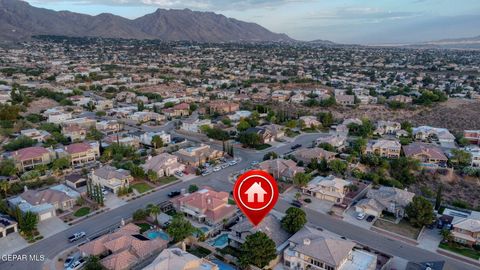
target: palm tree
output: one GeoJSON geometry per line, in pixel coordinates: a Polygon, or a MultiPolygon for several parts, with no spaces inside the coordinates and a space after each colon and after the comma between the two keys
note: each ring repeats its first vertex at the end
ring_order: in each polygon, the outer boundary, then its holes
{"type": "Polygon", "coordinates": [[[4,193],[6,199],[7,197],[7,193],[10,187],[10,184],[6,181],[1,181],[0,184],[0,191],[1,189],[4,193]]]}
{"type": "Polygon", "coordinates": [[[148,208],[148,210],[151,216],[153,216],[155,220],[155,224],[159,225],[158,224],[158,219],[157,217],[158,215],[161,211],[160,207],[157,205],[150,205],[148,208]]]}
{"type": "Polygon", "coordinates": [[[22,219],[21,228],[20,229],[28,235],[32,233],[35,229],[36,231],[38,220],[38,216],[34,213],[29,211],[24,214],[23,215],[22,219]]]}

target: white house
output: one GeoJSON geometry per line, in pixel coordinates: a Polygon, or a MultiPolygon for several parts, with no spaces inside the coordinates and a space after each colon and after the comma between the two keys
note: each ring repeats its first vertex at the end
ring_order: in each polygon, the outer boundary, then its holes
{"type": "Polygon", "coordinates": [[[255,202],[255,197],[257,198],[256,202],[264,202],[264,196],[268,193],[261,187],[261,183],[259,182],[255,182],[248,190],[243,193],[248,195],[247,201],[250,202],[255,202]]]}

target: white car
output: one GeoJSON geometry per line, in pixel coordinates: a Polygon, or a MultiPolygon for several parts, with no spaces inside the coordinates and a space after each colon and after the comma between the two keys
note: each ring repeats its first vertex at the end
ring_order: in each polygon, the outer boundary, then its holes
{"type": "Polygon", "coordinates": [[[214,167],[213,171],[216,172],[217,172],[221,170],[221,167],[219,166],[215,166],[217,167],[214,167]]]}
{"type": "Polygon", "coordinates": [[[361,212],[359,213],[357,213],[356,217],[358,220],[362,220],[366,217],[365,213],[361,212]]]}
{"type": "Polygon", "coordinates": [[[228,163],[231,167],[232,166],[237,164],[237,161],[235,160],[233,160],[228,163]]]}
{"type": "Polygon", "coordinates": [[[84,265],[86,264],[86,259],[84,258],[80,258],[80,259],[74,262],[67,268],[65,269],[70,270],[75,270],[79,269],[84,265]]]}
{"type": "Polygon", "coordinates": [[[224,169],[230,166],[229,165],[228,163],[225,163],[221,165],[221,168],[224,169]]]}

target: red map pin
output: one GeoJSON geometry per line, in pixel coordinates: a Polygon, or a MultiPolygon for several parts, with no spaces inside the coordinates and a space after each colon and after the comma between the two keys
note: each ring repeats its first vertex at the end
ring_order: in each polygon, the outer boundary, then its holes
{"type": "Polygon", "coordinates": [[[259,224],[275,205],[278,199],[279,194],[277,184],[274,178],[267,172],[259,170],[251,170],[241,175],[237,180],[234,186],[233,195],[237,205],[247,217],[255,226],[259,224]]]}

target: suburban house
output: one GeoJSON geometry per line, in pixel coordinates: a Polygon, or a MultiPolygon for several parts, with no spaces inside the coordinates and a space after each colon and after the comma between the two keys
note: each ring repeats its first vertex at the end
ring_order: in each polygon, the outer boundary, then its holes
{"type": "Polygon", "coordinates": [[[258,168],[269,173],[276,179],[291,180],[296,174],[300,172],[304,172],[304,168],[297,166],[296,162],[292,160],[280,159],[274,159],[268,160],[262,162],[258,164],[258,168]]]}
{"type": "Polygon", "coordinates": [[[239,248],[243,244],[248,236],[257,232],[262,232],[266,234],[274,241],[276,246],[277,252],[279,252],[286,246],[288,238],[290,237],[290,234],[283,229],[281,225],[281,218],[275,216],[274,214],[270,213],[256,226],[255,226],[246,218],[240,221],[236,224],[230,228],[230,231],[228,235],[229,243],[230,247],[239,248]]]}
{"type": "Polygon", "coordinates": [[[223,152],[218,150],[213,149],[208,145],[202,144],[196,147],[190,147],[182,149],[178,151],[174,152],[174,155],[178,157],[179,161],[187,165],[196,167],[209,161],[215,160],[223,156],[223,152]]]}
{"type": "Polygon", "coordinates": [[[72,166],[84,165],[85,164],[95,162],[100,155],[99,146],[98,142],[94,142],[88,143],[83,142],[81,143],[77,143],[65,146],[65,151],[70,159],[72,166]]]}
{"type": "Polygon", "coordinates": [[[132,147],[136,149],[138,149],[140,146],[140,142],[139,137],[128,136],[128,134],[126,137],[117,135],[110,135],[105,138],[104,141],[109,145],[116,143],[120,144],[119,145],[132,147]]]}
{"type": "Polygon", "coordinates": [[[470,166],[475,167],[480,167],[480,147],[478,146],[468,146],[462,149],[471,155],[471,162],[470,166]]]}
{"type": "Polygon", "coordinates": [[[338,148],[340,149],[344,147],[347,140],[347,138],[346,134],[336,133],[331,133],[326,136],[322,136],[316,139],[316,143],[317,145],[319,144],[326,143],[331,145],[336,148],[338,148]]]}
{"type": "Polygon", "coordinates": [[[63,126],[62,129],[62,133],[65,137],[70,139],[71,142],[81,141],[85,140],[88,130],[84,127],[77,125],[70,125],[66,126],[63,126]]]}
{"type": "Polygon", "coordinates": [[[150,264],[146,266],[143,270],[204,270],[220,270],[220,268],[214,263],[210,261],[205,258],[200,258],[179,248],[169,248],[163,250],[150,264]]]}
{"type": "Polygon", "coordinates": [[[120,123],[118,121],[114,120],[109,120],[105,121],[101,121],[96,123],[96,129],[101,132],[105,134],[111,134],[120,131],[121,127],[120,123]]]}
{"type": "Polygon", "coordinates": [[[166,118],[165,116],[154,112],[145,112],[141,111],[143,112],[136,112],[133,114],[128,116],[129,119],[142,123],[151,121],[158,122],[164,121],[166,118]]]}
{"type": "Polygon", "coordinates": [[[374,134],[379,135],[383,135],[387,134],[390,135],[394,135],[399,131],[401,130],[401,124],[397,122],[391,121],[385,121],[381,120],[377,122],[375,132],[374,130],[374,134]]]}
{"type": "Polygon", "coordinates": [[[234,216],[237,210],[237,207],[228,203],[229,194],[226,192],[218,192],[209,187],[204,187],[193,193],[188,193],[172,199],[171,200],[176,211],[184,213],[188,217],[202,223],[205,223],[209,225],[216,225],[221,224],[224,220],[228,220],[234,216]]]}
{"type": "Polygon", "coordinates": [[[73,126],[79,126],[86,129],[95,128],[96,126],[96,121],[97,120],[84,117],[80,117],[82,118],[76,118],[64,121],[60,124],[64,127],[73,126]]]}
{"type": "Polygon", "coordinates": [[[403,146],[403,151],[406,157],[410,157],[419,160],[422,166],[427,167],[436,167],[438,166],[445,167],[447,163],[448,159],[440,148],[434,145],[424,143],[414,142],[410,144],[403,146]]]}
{"type": "Polygon", "coordinates": [[[228,118],[233,121],[241,121],[239,120],[244,119],[250,117],[252,113],[250,111],[246,111],[242,110],[241,111],[237,111],[233,114],[232,115],[228,115],[228,118]]]}
{"type": "Polygon", "coordinates": [[[129,187],[130,182],[133,181],[133,178],[128,170],[121,169],[117,169],[108,165],[92,171],[89,175],[89,179],[91,180],[94,185],[98,184],[108,190],[116,194],[121,187],[129,187]]]}
{"type": "Polygon", "coordinates": [[[65,184],[70,187],[76,189],[80,188],[81,187],[86,186],[87,182],[87,177],[86,177],[81,174],[77,173],[73,173],[66,176],[65,177],[65,184]]]}
{"type": "Polygon", "coordinates": [[[390,96],[388,99],[388,101],[392,102],[407,103],[412,103],[413,99],[411,97],[402,95],[397,95],[393,96],[390,96]]]}
{"type": "Polygon", "coordinates": [[[313,179],[304,187],[302,187],[302,193],[319,199],[331,202],[338,204],[342,203],[344,198],[348,191],[348,187],[352,182],[333,176],[334,175],[330,175],[326,177],[318,176],[313,179]]]}
{"type": "Polygon", "coordinates": [[[271,124],[267,125],[262,125],[261,128],[266,130],[269,134],[271,134],[274,140],[276,140],[280,139],[285,136],[285,134],[284,127],[280,125],[274,124],[271,124]]]}
{"type": "Polygon", "coordinates": [[[181,129],[186,131],[191,132],[199,133],[200,131],[200,127],[204,126],[208,126],[211,127],[212,125],[211,120],[209,119],[205,119],[201,120],[197,119],[185,119],[187,120],[183,120],[182,123],[181,129]]]}
{"type": "Polygon", "coordinates": [[[341,105],[344,106],[350,106],[355,104],[355,96],[353,95],[336,95],[335,97],[336,103],[341,105]]]}
{"type": "Polygon", "coordinates": [[[190,111],[189,109],[190,107],[188,103],[181,103],[176,105],[175,105],[171,108],[166,108],[161,111],[167,116],[170,117],[179,117],[186,116],[190,115],[190,111]]]}
{"type": "Polygon", "coordinates": [[[313,116],[302,116],[301,118],[300,116],[300,121],[302,121],[306,128],[315,128],[321,126],[321,122],[318,121],[317,117],[313,116]]]}
{"type": "Polygon", "coordinates": [[[407,205],[412,201],[415,194],[411,192],[393,187],[382,186],[378,189],[370,189],[367,193],[366,197],[358,202],[355,206],[355,211],[359,213],[364,213],[368,215],[372,215],[377,217],[381,216],[383,211],[389,212],[393,214],[397,217],[403,217],[405,214],[404,210],[407,205]]]}
{"type": "Polygon", "coordinates": [[[156,172],[159,177],[165,176],[169,176],[177,172],[181,172],[185,170],[185,165],[178,162],[178,157],[167,153],[162,153],[153,157],[149,156],[145,164],[141,165],[145,172],[147,172],[150,170],[156,172]]]}
{"type": "Polygon", "coordinates": [[[270,132],[270,131],[260,126],[258,127],[252,127],[248,128],[245,132],[250,133],[254,133],[258,135],[260,139],[260,143],[265,144],[272,142],[276,139],[275,138],[270,132]]]}
{"type": "Polygon", "coordinates": [[[107,99],[103,99],[101,100],[97,100],[95,106],[97,111],[103,111],[114,108],[113,107],[113,100],[107,99]]]}
{"type": "Polygon", "coordinates": [[[309,164],[313,159],[317,159],[319,161],[323,159],[330,161],[334,159],[337,154],[338,153],[328,151],[321,148],[315,147],[317,148],[304,148],[297,150],[291,154],[299,161],[305,162],[303,163],[305,164],[309,164]]]}
{"type": "Polygon", "coordinates": [[[342,239],[337,236],[331,235],[311,227],[306,226],[288,239],[289,243],[288,247],[283,251],[284,263],[283,268],[294,270],[300,269],[351,270],[375,270],[377,267],[377,255],[359,249],[355,249],[356,244],[351,241],[342,239]]]}
{"type": "Polygon", "coordinates": [[[0,214],[0,238],[6,237],[8,234],[13,233],[18,231],[18,223],[7,215],[0,214]]]}
{"type": "Polygon", "coordinates": [[[100,262],[106,269],[113,270],[122,270],[131,269],[131,267],[167,247],[168,241],[161,238],[150,239],[144,236],[140,232],[140,227],[132,223],[129,223],[116,231],[102,236],[94,240],[88,242],[78,247],[83,256],[98,256],[101,258],[100,262]]]}
{"type": "Polygon", "coordinates": [[[380,139],[379,140],[373,141],[369,141],[366,147],[366,154],[371,154],[376,155],[387,158],[396,158],[400,157],[401,150],[401,146],[400,142],[392,140],[388,140],[380,139]]]}
{"type": "Polygon", "coordinates": [[[162,140],[163,144],[169,144],[171,141],[171,136],[163,131],[159,132],[144,132],[146,133],[141,132],[133,133],[132,136],[136,138],[141,142],[139,143],[149,146],[153,146],[152,144],[152,140],[154,136],[159,136],[162,140]]]}
{"type": "Polygon", "coordinates": [[[441,143],[448,143],[452,144],[455,140],[455,136],[448,131],[450,130],[443,128],[438,128],[427,126],[421,126],[413,128],[413,135],[415,139],[424,141],[429,140],[437,140],[441,143]]]}
{"type": "Polygon", "coordinates": [[[28,169],[32,169],[36,166],[49,164],[55,157],[55,153],[52,149],[48,148],[38,147],[34,146],[34,147],[23,148],[16,151],[12,152],[12,158],[14,159],[17,169],[23,171],[28,169]]]}
{"type": "Polygon", "coordinates": [[[58,111],[50,114],[48,114],[48,117],[47,122],[49,123],[60,124],[67,120],[72,118],[72,114],[69,112],[62,112],[58,111]]]}
{"type": "Polygon", "coordinates": [[[232,102],[228,102],[224,100],[216,100],[209,103],[208,106],[210,113],[214,113],[223,114],[233,113],[239,110],[240,107],[238,103],[232,102]]]}
{"type": "Polygon", "coordinates": [[[479,144],[480,146],[480,130],[464,130],[464,131],[463,135],[465,139],[466,139],[472,144],[479,144]]]}
{"type": "Polygon", "coordinates": [[[24,213],[29,211],[38,215],[40,222],[56,215],[56,210],[66,211],[72,209],[75,205],[77,199],[80,195],[79,193],[63,185],[59,185],[43,190],[30,190],[26,189],[23,193],[18,196],[8,199],[8,202],[11,207],[17,207],[24,213]]]}
{"type": "Polygon", "coordinates": [[[31,129],[24,129],[26,130],[21,130],[21,135],[24,136],[28,137],[36,141],[37,142],[44,142],[52,135],[48,132],[43,130],[31,129]]]}
{"type": "Polygon", "coordinates": [[[454,241],[463,245],[472,246],[480,244],[480,212],[469,210],[460,211],[455,209],[445,208],[441,219],[447,224],[451,224],[452,228],[451,233],[454,241]]]}

